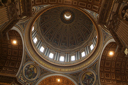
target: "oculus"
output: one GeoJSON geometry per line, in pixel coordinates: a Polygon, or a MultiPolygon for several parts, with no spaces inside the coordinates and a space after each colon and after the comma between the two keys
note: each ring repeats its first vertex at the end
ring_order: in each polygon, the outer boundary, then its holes
{"type": "Polygon", "coordinates": [[[65,20],[70,20],[72,16],[70,12],[66,12],[65,14],[64,12],[64,16],[65,20]]]}

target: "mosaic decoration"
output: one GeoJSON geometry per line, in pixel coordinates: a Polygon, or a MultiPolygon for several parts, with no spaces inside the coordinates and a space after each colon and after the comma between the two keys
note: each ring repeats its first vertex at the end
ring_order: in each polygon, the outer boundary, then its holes
{"type": "Polygon", "coordinates": [[[82,84],[85,85],[93,85],[95,78],[94,74],[91,72],[85,72],[82,76],[82,84]]]}
{"type": "Polygon", "coordinates": [[[35,63],[30,59],[29,55],[25,52],[25,54],[24,58],[25,56],[24,60],[23,65],[17,77],[17,81],[18,81],[23,85],[35,85],[35,81],[36,83],[39,78],[40,72],[40,68],[35,64],[37,63],[35,63]]]}
{"type": "Polygon", "coordinates": [[[24,77],[23,73],[23,69],[21,69],[20,73],[17,78],[19,82],[23,85],[35,85],[35,83],[38,79],[38,78],[32,81],[29,80],[24,77]]]}
{"type": "Polygon", "coordinates": [[[25,74],[26,78],[30,79],[34,79],[36,77],[37,73],[37,68],[33,65],[27,65],[25,68],[25,74]]]}

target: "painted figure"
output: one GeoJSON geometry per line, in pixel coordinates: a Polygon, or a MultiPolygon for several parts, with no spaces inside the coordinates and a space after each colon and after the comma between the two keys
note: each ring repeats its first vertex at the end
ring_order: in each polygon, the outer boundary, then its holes
{"type": "Polygon", "coordinates": [[[25,75],[28,79],[32,79],[36,77],[37,73],[37,71],[36,67],[32,65],[28,65],[27,67],[26,65],[25,71],[25,75]]]}
{"type": "Polygon", "coordinates": [[[92,85],[94,81],[94,74],[90,72],[88,72],[84,74],[82,78],[82,81],[83,85],[92,85]]]}

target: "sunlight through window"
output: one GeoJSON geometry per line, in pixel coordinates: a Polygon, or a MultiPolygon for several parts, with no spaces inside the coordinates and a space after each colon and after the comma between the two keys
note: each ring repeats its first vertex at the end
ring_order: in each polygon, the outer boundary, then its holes
{"type": "Polygon", "coordinates": [[[50,53],[49,56],[49,58],[53,59],[54,54],[52,53],[50,53]]]}
{"type": "Polygon", "coordinates": [[[33,39],[34,43],[37,43],[37,38],[36,37],[33,39]]]}
{"type": "Polygon", "coordinates": [[[40,49],[41,52],[44,52],[44,48],[43,45],[40,49]]]}
{"type": "Polygon", "coordinates": [[[83,58],[85,56],[85,52],[82,52],[81,55],[83,58]]]}
{"type": "Polygon", "coordinates": [[[75,56],[71,56],[71,61],[75,61],[75,56]]]}
{"type": "Polygon", "coordinates": [[[34,25],[32,28],[32,31],[34,31],[34,25]]]}
{"type": "Polygon", "coordinates": [[[60,56],[60,61],[64,61],[64,56],[60,56]]]}
{"type": "Polygon", "coordinates": [[[93,47],[93,43],[90,47],[91,50],[93,50],[94,46],[93,47]]]}

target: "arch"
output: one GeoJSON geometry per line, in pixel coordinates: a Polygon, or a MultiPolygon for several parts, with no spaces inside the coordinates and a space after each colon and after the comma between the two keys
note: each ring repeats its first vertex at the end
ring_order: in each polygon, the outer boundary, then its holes
{"type": "Polygon", "coordinates": [[[22,57],[21,61],[20,66],[16,75],[17,77],[18,75],[21,70],[23,62],[24,54],[24,47],[25,49],[24,44],[24,40],[21,30],[18,26],[14,26],[11,30],[14,30],[18,32],[22,40],[23,49],[22,53],[22,57]]]}
{"type": "Polygon", "coordinates": [[[1,70],[0,74],[4,76],[16,77],[16,75],[19,69],[20,65],[20,64],[22,60],[23,47],[22,40],[19,33],[15,30],[9,30],[8,33],[8,40],[4,39],[1,39],[0,44],[0,51],[1,49],[0,54],[1,55],[0,58],[1,58],[0,63],[0,72],[1,70]]]}
{"type": "Polygon", "coordinates": [[[61,76],[66,78],[70,80],[75,84],[73,85],[79,85],[75,82],[77,81],[75,81],[71,78],[68,76],[61,74],[49,74],[51,75],[47,75],[39,79],[41,80],[37,81],[38,82],[34,85],[37,85],[43,80],[49,77],[56,76],[61,76]]]}
{"type": "Polygon", "coordinates": [[[98,70],[98,76],[99,84],[101,85],[100,80],[100,64],[102,55],[105,48],[109,43],[114,42],[116,41],[112,38],[113,39],[109,39],[105,44],[102,50],[101,54],[99,58],[99,63],[98,67],[99,65],[98,70]]]}
{"type": "Polygon", "coordinates": [[[109,42],[103,51],[101,59],[99,63],[100,63],[99,67],[100,65],[99,72],[100,72],[99,75],[100,81],[98,81],[102,83],[100,84],[105,84],[120,85],[127,85],[128,75],[128,70],[127,72],[128,67],[128,63],[127,62],[128,58],[126,57],[125,56],[124,52],[117,52],[116,49],[117,51],[117,46],[119,46],[115,43],[117,42],[110,42],[110,44],[109,42]],[[112,51],[114,52],[114,55],[110,55],[111,50],[112,51]]]}

